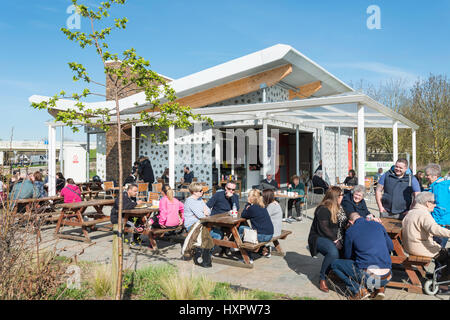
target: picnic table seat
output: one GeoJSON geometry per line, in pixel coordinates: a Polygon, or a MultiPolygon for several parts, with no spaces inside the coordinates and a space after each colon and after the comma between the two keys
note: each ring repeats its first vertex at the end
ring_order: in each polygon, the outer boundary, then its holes
{"type": "Polygon", "coordinates": [[[274,243],[275,249],[276,247],[276,252],[272,253],[275,254],[284,255],[279,244],[278,240],[282,240],[286,239],[287,236],[292,233],[292,231],[286,230],[282,230],[280,235],[276,237],[273,237],[270,241],[264,242],[260,242],[256,244],[244,242],[242,243],[241,248],[255,252],[256,252],[263,246],[271,242],[274,243]]]}
{"type": "Polygon", "coordinates": [[[179,226],[175,228],[150,228],[144,231],[144,235],[148,236],[149,239],[153,249],[158,249],[156,241],[156,238],[160,238],[164,237],[165,234],[169,232],[174,232],[179,231],[183,229],[183,226],[179,226]]]}

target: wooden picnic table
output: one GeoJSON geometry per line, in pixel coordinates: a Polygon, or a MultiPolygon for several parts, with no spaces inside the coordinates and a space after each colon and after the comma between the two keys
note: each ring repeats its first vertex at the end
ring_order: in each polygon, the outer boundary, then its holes
{"type": "Polygon", "coordinates": [[[241,217],[241,211],[235,219],[227,213],[218,214],[200,219],[201,224],[202,222],[210,232],[212,228],[221,227],[224,232],[224,239],[221,240],[217,239],[213,239],[215,245],[230,248],[238,248],[245,263],[243,263],[232,258],[222,258],[213,256],[213,260],[217,262],[240,267],[253,268],[253,264],[250,262],[249,251],[255,252],[259,250],[261,246],[271,242],[275,245],[275,251],[271,254],[284,256],[284,254],[278,240],[281,239],[285,239],[292,231],[282,230],[281,235],[273,238],[269,241],[255,244],[249,243],[245,243],[241,240],[238,229],[241,224],[247,224],[247,219],[241,217]]]}
{"type": "Polygon", "coordinates": [[[91,242],[87,229],[89,227],[92,231],[96,230],[107,231],[112,231],[112,225],[108,227],[104,226],[101,228],[96,228],[96,224],[104,222],[110,221],[110,217],[105,215],[102,210],[104,206],[113,206],[115,202],[115,199],[107,199],[103,200],[94,200],[60,204],[55,206],[62,209],[57,224],[55,235],[58,238],[74,240],[82,240],[86,242],[91,242]],[[82,228],[82,232],[84,236],[79,236],[67,235],[60,233],[60,232],[65,225],[82,228]],[[88,207],[93,207],[96,211],[96,213],[87,213],[85,212],[88,207]],[[85,216],[89,219],[87,221],[83,220],[85,216]],[[90,217],[94,220],[89,220],[90,217]]]}
{"type": "Polygon", "coordinates": [[[19,205],[25,205],[25,212],[29,214],[38,209],[43,211],[49,208],[53,211],[55,211],[54,203],[58,202],[63,201],[63,197],[55,196],[49,196],[51,197],[35,198],[19,199],[10,201],[12,206],[13,206],[12,210],[13,214],[16,214],[18,209],[19,205]]]}
{"type": "Polygon", "coordinates": [[[285,218],[289,217],[288,216],[288,201],[291,199],[301,199],[305,197],[304,195],[290,196],[286,194],[282,194],[276,193],[274,194],[275,198],[284,199],[285,199],[285,218]]]}
{"type": "Polygon", "coordinates": [[[411,255],[407,255],[403,248],[401,243],[402,221],[397,219],[389,218],[381,218],[381,221],[393,243],[394,250],[391,259],[392,264],[399,265],[403,267],[408,276],[410,283],[406,281],[398,282],[394,281],[390,281],[387,286],[407,289],[409,292],[422,293],[422,285],[420,280],[416,273],[417,270],[424,279],[427,276],[424,267],[431,262],[431,258],[411,255]]]}
{"type": "MultiPolygon", "coordinates": [[[[123,210],[124,218],[124,223],[125,225],[124,232],[135,233],[133,228],[126,227],[126,223],[129,218],[137,217],[135,218],[144,218],[144,217],[148,219],[152,214],[159,211],[159,208],[146,207],[148,208],[137,208],[133,209],[123,210]]],[[[156,238],[163,236],[166,232],[182,230],[183,226],[179,226],[175,228],[146,228],[142,234],[146,235],[149,239],[151,247],[148,249],[154,250],[158,249],[156,241],[156,238]]]]}

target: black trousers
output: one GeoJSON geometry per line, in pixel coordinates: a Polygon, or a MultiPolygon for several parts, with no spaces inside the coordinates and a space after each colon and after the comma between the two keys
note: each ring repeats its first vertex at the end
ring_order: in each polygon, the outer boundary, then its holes
{"type": "Polygon", "coordinates": [[[301,214],[301,200],[289,199],[288,202],[288,210],[291,211],[291,210],[295,203],[296,214],[297,212],[297,217],[299,217],[301,214]]]}

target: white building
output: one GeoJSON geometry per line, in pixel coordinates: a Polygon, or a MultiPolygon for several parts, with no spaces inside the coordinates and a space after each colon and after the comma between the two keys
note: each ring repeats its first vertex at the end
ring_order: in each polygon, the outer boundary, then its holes
{"type": "MultiPolygon", "coordinates": [[[[214,119],[214,129],[205,124],[196,124],[189,132],[180,132],[174,128],[169,128],[169,141],[161,145],[152,144],[149,139],[142,138],[141,134],[149,135],[151,129],[140,123],[130,129],[129,151],[125,155],[130,166],[139,154],[150,157],[156,178],[160,176],[165,168],[169,166],[171,186],[183,176],[182,169],[184,165],[190,166],[199,181],[203,181],[210,185],[215,184],[222,174],[235,174],[243,181],[243,187],[247,190],[260,181],[268,171],[274,171],[277,165],[276,179],[281,185],[285,184],[290,176],[306,171],[311,175],[322,159],[325,178],[332,184],[343,181],[349,169],[355,167],[360,184],[364,184],[365,139],[364,127],[384,127],[393,129],[394,149],[394,161],[398,156],[397,128],[410,128],[413,132],[412,168],[415,173],[415,131],[419,128],[415,124],[365,95],[356,92],[349,86],[292,47],[279,44],[179,79],[169,79],[181,105],[189,105],[195,112],[214,119]],[[354,133],[357,128],[358,145],[357,164],[355,160],[354,133]],[[229,129],[236,129],[233,140],[232,133],[229,129]],[[222,135],[223,140],[218,139],[222,135]]],[[[117,175],[117,161],[111,151],[116,141],[104,133],[97,133],[97,174],[108,180],[117,175]]],[[[131,117],[149,107],[142,92],[120,100],[121,117],[131,117]]],[[[50,148],[54,148],[53,138],[58,123],[48,123],[50,148]]],[[[115,109],[112,101],[87,104],[90,108],[107,107],[115,109]]],[[[62,100],[57,103],[58,110],[74,107],[74,101],[62,100]]],[[[50,98],[39,96],[32,96],[29,101],[40,102],[50,98]]]]}

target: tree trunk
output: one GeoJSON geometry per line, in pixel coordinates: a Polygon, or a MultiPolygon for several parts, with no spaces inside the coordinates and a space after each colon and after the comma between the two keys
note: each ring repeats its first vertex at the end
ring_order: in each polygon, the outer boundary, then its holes
{"type": "Polygon", "coordinates": [[[123,231],[122,220],[123,198],[123,192],[122,188],[123,182],[122,151],[121,144],[121,125],[120,121],[119,100],[117,93],[115,96],[116,107],[117,121],[118,159],[119,163],[119,197],[118,220],[118,252],[116,253],[118,258],[118,264],[117,277],[115,291],[115,300],[121,300],[122,290],[123,263],[123,231]]]}

